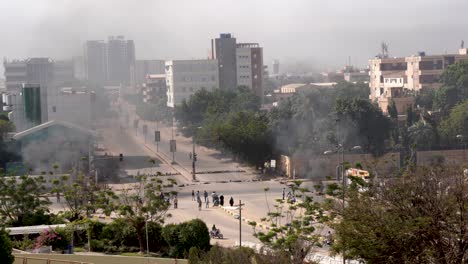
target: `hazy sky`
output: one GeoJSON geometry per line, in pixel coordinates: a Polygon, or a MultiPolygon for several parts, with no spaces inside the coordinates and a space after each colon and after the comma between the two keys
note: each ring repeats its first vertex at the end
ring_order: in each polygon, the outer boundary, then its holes
{"type": "Polygon", "coordinates": [[[345,64],[350,55],[354,65],[365,66],[369,58],[378,53],[381,41],[389,42],[389,51],[392,56],[410,55],[422,50],[432,53],[456,52],[462,39],[468,40],[468,0],[462,0],[181,0],[0,0],[0,57],[21,58],[35,56],[49,56],[55,58],[64,58],[82,54],[82,43],[88,39],[106,39],[108,35],[123,35],[135,41],[137,58],[145,59],[202,58],[207,56],[210,45],[210,38],[216,37],[220,32],[230,32],[241,42],[258,42],[264,47],[265,63],[270,65],[273,58],[279,58],[283,64],[308,64],[321,69],[345,64]]]}

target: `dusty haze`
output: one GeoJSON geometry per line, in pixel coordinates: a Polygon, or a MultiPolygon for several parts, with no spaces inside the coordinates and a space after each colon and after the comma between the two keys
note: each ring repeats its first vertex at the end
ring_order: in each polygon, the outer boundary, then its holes
{"type": "Polygon", "coordinates": [[[68,58],[73,55],[82,55],[82,42],[88,39],[104,39],[109,35],[124,35],[129,39],[135,40],[137,59],[206,58],[210,45],[210,38],[217,36],[219,32],[231,32],[241,42],[259,42],[264,47],[265,64],[270,64],[273,58],[279,58],[283,64],[301,62],[321,69],[343,65],[351,55],[353,65],[365,66],[368,59],[378,53],[381,40],[389,42],[391,56],[415,54],[419,50],[435,53],[456,52],[462,39],[468,40],[466,13],[468,9],[468,1],[464,0],[329,0],[325,1],[309,0],[176,0],[170,1],[148,0],[0,0],[0,57],[21,58],[32,56],[49,56],[55,58],[68,58]]]}

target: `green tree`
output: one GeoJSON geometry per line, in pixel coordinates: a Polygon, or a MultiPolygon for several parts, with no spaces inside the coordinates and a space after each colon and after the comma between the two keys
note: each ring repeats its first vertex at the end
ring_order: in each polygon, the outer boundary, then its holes
{"type": "Polygon", "coordinates": [[[434,101],[436,109],[441,109],[444,115],[448,115],[451,108],[456,105],[460,102],[468,98],[468,62],[463,60],[449,66],[443,73],[440,78],[443,85],[441,88],[436,91],[434,101]]]}
{"type": "Polygon", "coordinates": [[[384,153],[385,149],[385,142],[389,137],[392,125],[389,119],[385,117],[379,107],[371,103],[367,100],[361,99],[345,99],[343,100],[337,100],[335,108],[339,122],[340,133],[342,133],[345,140],[345,146],[350,147],[357,145],[362,146],[364,150],[375,155],[380,155],[384,153]]]}
{"type": "Polygon", "coordinates": [[[272,135],[269,126],[269,121],[268,116],[262,113],[248,112],[241,111],[243,112],[236,112],[228,115],[225,122],[218,125],[214,130],[222,146],[236,155],[253,164],[263,167],[264,162],[272,156],[272,135]]]}
{"type": "MultiPolygon", "coordinates": [[[[285,201],[278,199],[275,207],[277,211],[268,213],[267,219],[272,227],[268,232],[256,232],[255,235],[266,247],[272,250],[276,253],[282,252],[287,255],[287,259],[292,263],[300,264],[304,262],[305,257],[310,253],[313,248],[319,246],[319,237],[314,232],[318,224],[327,220],[323,213],[321,207],[318,203],[314,202],[312,196],[307,194],[308,190],[301,187],[302,181],[295,181],[291,187],[297,200],[291,200],[285,201]]],[[[252,225],[256,225],[256,223],[248,223],[252,225]]]]}
{"type": "Polygon", "coordinates": [[[64,203],[67,207],[67,215],[69,215],[68,219],[72,222],[78,220],[88,217],[100,207],[100,202],[106,193],[107,192],[98,193],[99,189],[95,184],[94,180],[81,174],[80,173],[73,182],[68,176],[61,176],[60,178],[53,181],[54,188],[53,188],[52,192],[58,193],[59,196],[63,194],[64,203]]]}
{"type": "Polygon", "coordinates": [[[170,216],[167,212],[169,205],[160,194],[164,194],[163,186],[165,182],[158,177],[148,177],[145,175],[138,178],[139,182],[134,186],[130,187],[130,189],[125,189],[118,195],[109,190],[106,191],[105,197],[112,197],[112,199],[107,198],[103,199],[102,205],[107,215],[114,211],[119,218],[124,219],[126,223],[135,229],[139,243],[140,252],[144,252],[146,246],[145,243],[145,239],[144,230],[146,221],[163,224],[165,218],[170,216]]]}
{"type": "Polygon", "coordinates": [[[457,139],[457,135],[461,135],[465,138],[468,138],[468,100],[466,100],[455,106],[450,112],[449,116],[444,119],[441,123],[439,127],[439,132],[444,143],[448,145],[457,146],[461,142],[457,139]]]}
{"type": "Polygon", "coordinates": [[[387,110],[389,117],[393,120],[397,120],[398,118],[398,113],[396,105],[394,100],[391,100],[391,103],[387,106],[387,110]]]}
{"type": "Polygon", "coordinates": [[[0,213],[1,221],[5,224],[15,226],[23,226],[39,224],[47,224],[42,221],[47,217],[45,216],[48,211],[49,200],[43,196],[45,189],[44,185],[45,181],[42,176],[29,176],[26,175],[18,177],[0,177],[0,213]]]}
{"type": "Polygon", "coordinates": [[[416,149],[421,150],[429,150],[437,144],[437,134],[435,130],[432,126],[421,121],[420,121],[408,128],[408,136],[410,140],[412,146],[416,147],[416,149]]]}
{"type": "Polygon", "coordinates": [[[334,245],[334,252],[345,252],[348,258],[358,259],[370,263],[467,263],[468,234],[467,230],[468,226],[468,197],[466,193],[468,186],[462,167],[447,167],[433,166],[429,168],[417,168],[408,171],[401,177],[381,185],[370,186],[369,190],[364,192],[349,188],[347,192],[347,206],[342,216],[342,220],[334,226],[337,238],[334,245]]]}
{"type": "Polygon", "coordinates": [[[8,235],[7,230],[6,232],[4,228],[0,229],[0,262],[3,264],[13,264],[14,262],[14,257],[12,254],[12,244],[8,235]]]}

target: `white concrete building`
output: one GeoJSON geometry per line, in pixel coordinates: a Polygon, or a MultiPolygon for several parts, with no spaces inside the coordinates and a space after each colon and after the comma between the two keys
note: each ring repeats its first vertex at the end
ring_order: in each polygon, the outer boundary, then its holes
{"type": "Polygon", "coordinates": [[[218,60],[172,60],[170,61],[166,61],[165,66],[166,77],[167,95],[168,99],[167,104],[168,107],[173,107],[185,100],[189,99],[191,95],[200,90],[203,89],[210,91],[219,88],[218,65],[218,60]]]}

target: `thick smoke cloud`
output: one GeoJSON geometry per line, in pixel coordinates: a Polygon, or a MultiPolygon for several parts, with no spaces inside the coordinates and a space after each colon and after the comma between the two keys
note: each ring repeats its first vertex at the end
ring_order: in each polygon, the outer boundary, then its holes
{"type": "Polygon", "coordinates": [[[349,55],[355,65],[364,66],[368,59],[379,52],[379,42],[384,41],[389,42],[391,55],[397,56],[414,54],[421,49],[433,53],[455,52],[462,38],[468,39],[465,29],[468,25],[465,14],[468,9],[468,2],[460,0],[397,0],[391,2],[380,0],[361,0],[351,1],[341,0],[319,1],[302,0],[284,1],[258,0],[180,0],[176,1],[146,0],[133,1],[129,0],[65,0],[61,1],[49,0],[38,1],[30,0],[0,0],[0,34],[3,40],[0,44],[0,55],[9,57],[50,56],[56,58],[68,58],[82,53],[82,42],[88,39],[104,39],[109,35],[121,34],[135,40],[138,58],[195,58],[206,57],[210,46],[209,39],[221,32],[231,32],[241,41],[260,42],[265,48],[265,63],[270,63],[274,57],[286,64],[299,60],[306,61],[321,68],[334,67],[346,64],[349,55]]]}

